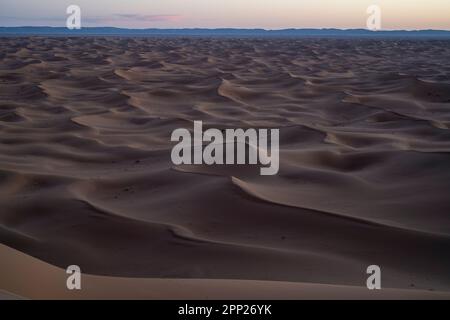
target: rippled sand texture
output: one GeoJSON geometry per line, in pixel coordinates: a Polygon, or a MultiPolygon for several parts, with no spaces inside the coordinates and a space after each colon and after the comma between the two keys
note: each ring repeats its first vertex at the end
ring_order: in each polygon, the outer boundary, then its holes
{"type": "Polygon", "coordinates": [[[1,38],[0,48],[0,243],[59,267],[77,264],[88,274],[126,277],[269,280],[325,284],[365,286],[367,265],[376,264],[382,267],[382,285],[387,288],[450,291],[450,63],[450,41],[316,40],[79,38],[1,38]],[[242,166],[172,166],[170,135],[175,128],[192,128],[194,120],[203,120],[205,127],[232,128],[263,127],[280,128],[280,173],[274,177],[261,177],[258,168],[242,166]]]}

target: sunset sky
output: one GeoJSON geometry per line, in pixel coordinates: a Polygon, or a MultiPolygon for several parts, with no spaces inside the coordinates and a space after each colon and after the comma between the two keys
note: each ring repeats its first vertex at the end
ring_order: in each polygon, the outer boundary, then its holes
{"type": "Polygon", "coordinates": [[[82,26],[110,26],[136,28],[168,28],[201,27],[210,28],[223,27],[276,29],[287,28],[366,28],[366,8],[373,3],[379,5],[382,10],[382,29],[443,29],[450,30],[450,0],[306,0],[126,0],[57,0],[0,0],[0,26],[64,26],[66,18],[66,7],[72,4],[80,5],[82,12],[82,26]]]}

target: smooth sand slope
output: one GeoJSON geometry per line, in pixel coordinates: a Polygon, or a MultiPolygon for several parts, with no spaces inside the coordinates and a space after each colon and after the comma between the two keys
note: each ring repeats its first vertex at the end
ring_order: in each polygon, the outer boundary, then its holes
{"type": "Polygon", "coordinates": [[[1,271],[0,280],[4,288],[0,293],[0,299],[177,299],[187,300],[208,299],[304,299],[327,299],[331,300],[346,299],[450,299],[450,292],[434,292],[418,290],[385,289],[372,291],[362,287],[339,286],[285,282],[257,281],[231,280],[167,279],[149,279],[123,278],[86,275],[81,276],[81,290],[70,291],[66,287],[67,275],[64,270],[43,262],[0,244],[0,254],[4,258],[0,263],[1,271]]]}
{"type": "Polygon", "coordinates": [[[63,269],[77,263],[88,274],[111,277],[142,278],[223,279],[309,283],[364,287],[367,265],[378,264],[382,269],[385,288],[450,292],[450,64],[450,41],[310,39],[228,39],[48,38],[0,38],[0,243],[63,269]],[[280,173],[275,176],[259,176],[259,166],[173,166],[170,159],[172,129],[191,128],[194,120],[202,120],[206,128],[280,128],[280,173]]]}

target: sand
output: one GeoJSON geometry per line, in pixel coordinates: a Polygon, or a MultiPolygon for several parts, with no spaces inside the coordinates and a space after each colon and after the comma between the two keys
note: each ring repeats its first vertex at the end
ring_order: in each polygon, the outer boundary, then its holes
{"type": "MultiPolygon", "coordinates": [[[[289,297],[316,296],[316,289],[326,298],[333,298],[333,288],[358,288],[365,298],[366,268],[374,263],[382,268],[382,286],[400,294],[395,297],[450,292],[450,85],[450,42],[434,40],[281,39],[119,38],[7,37],[0,40],[0,243],[17,251],[0,250],[1,263],[23,254],[34,263],[45,263],[45,271],[54,276],[73,263],[100,282],[128,281],[128,296],[139,297],[139,283],[151,285],[152,281],[184,281],[219,294],[235,293],[237,287],[247,287],[245,297],[289,297]],[[280,128],[280,173],[275,176],[259,176],[259,166],[172,165],[170,134],[176,128],[191,128],[195,120],[201,120],[206,128],[280,128]],[[271,288],[260,293],[260,287],[271,288]]],[[[67,297],[63,290],[20,288],[0,277],[0,290],[15,295],[33,298],[67,297]]],[[[107,290],[109,298],[125,295],[123,291],[107,290]]],[[[175,288],[159,297],[180,297],[175,288]]],[[[93,291],[89,297],[101,297],[100,291],[93,291]]]]}
{"type": "Polygon", "coordinates": [[[406,299],[449,300],[450,292],[437,292],[421,290],[406,290],[385,288],[371,291],[364,287],[359,287],[287,282],[235,280],[175,279],[166,279],[130,278],[97,276],[82,274],[81,279],[81,290],[68,290],[66,286],[67,275],[65,270],[53,266],[2,245],[0,245],[0,253],[4,259],[0,263],[1,271],[0,280],[5,290],[0,291],[0,299],[18,300],[29,299],[57,299],[61,300],[86,299],[114,299],[189,300],[246,300],[250,299],[267,300],[279,299],[290,300],[310,300],[314,299],[341,300],[345,299],[372,300],[386,299],[391,300],[406,299]]]}

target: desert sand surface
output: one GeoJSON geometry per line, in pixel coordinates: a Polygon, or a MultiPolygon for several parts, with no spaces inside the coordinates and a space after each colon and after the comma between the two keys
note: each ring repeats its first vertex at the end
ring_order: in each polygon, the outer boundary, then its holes
{"type": "Polygon", "coordinates": [[[387,300],[408,299],[412,300],[421,299],[446,300],[450,299],[450,292],[436,292],[420,290],[407,290],[383,288],[379,290],[370,291],[365,287],[357,287],[287,282],[232,280],[180,279],[167,279],[127,278],[85,275],[81,277],[81,290],[68,290],[66,286],[67,274],[64,270],[26,255],[13,249],[0,245],[0,252],[2,256],[0,280],[6,290],[0,291],[0,299],[20,300],[25,299],[60,299],[64,300],[79,299],[105,299],[198,300],[245,300],[249,299],[268,300],[274,299],[295,300],[310,300],[314,299],[343,300],[353,299],[364,300],[387,300]]]}
{"type": "MultiPolygon", "coordinates": [[[[278,298],[298,294],[299,289],[327,291],[331,298],[336,287],[365,287],[367,266],[375,264],[382,268],[382,286],[408,297],[412,293],[431,295],[438,292],[450,292],[450,107],[450,41],[438,40],[129,38],[0,37],[0,243],[27,256],[1,248],[0,259],[2,265],[15,255],[41,266],[51,282],[61,276],[61,268],[76,264],[95,281],[116,287],[121,280],[128,284],[130,295],[140,296],[139,282],[144,288],[164,279],[180,279],[209,293],[247,287],[245,296],[278,298]],[[170,160],[172,130],[179,128],[191,129],[197,119],[210,128],[280,128],[280,172],[276,176],[261,176],[254,166],[174,166],[170,160]]],[[[10,277],[1,277],[0,290],[29,298],[68,296],[62,289],[49,289],[48,293],[19,288],[10,277]]],[[[160,293],[160,297],[178,297],[176,284],[174,292],[160,293]]],[[[108,289],[108,295],[122,294],[108,289]]],[[[101,294],[93,290],[89,298],[101,294]]]]}

